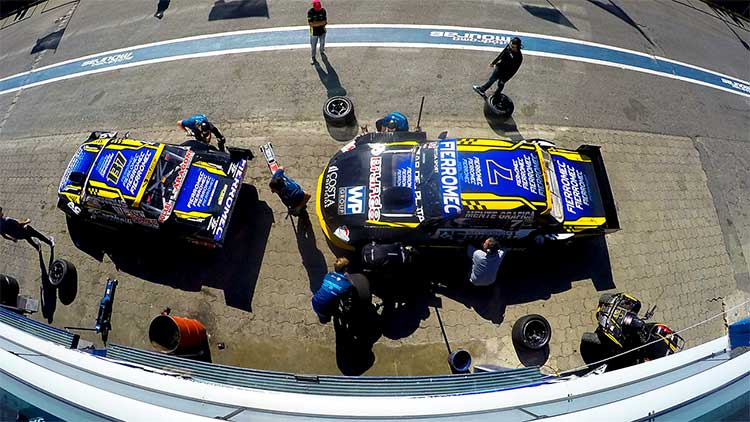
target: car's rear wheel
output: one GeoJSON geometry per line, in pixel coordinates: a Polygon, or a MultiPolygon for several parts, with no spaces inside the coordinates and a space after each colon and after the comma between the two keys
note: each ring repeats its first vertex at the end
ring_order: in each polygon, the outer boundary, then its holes
{"type": "Polygon", "coordinates": [[[340,96],[336,96],[328,99],[325,104],[323,109],[324,119],[330,124],[334,126],[344,126],[350,123],[354,120],[354,106],[352,101],[348,97],[340,96]]]}

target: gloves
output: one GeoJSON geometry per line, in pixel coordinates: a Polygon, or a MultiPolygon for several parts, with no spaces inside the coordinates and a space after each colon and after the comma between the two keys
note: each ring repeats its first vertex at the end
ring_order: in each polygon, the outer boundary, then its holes
{"type": "Polygon", "coordinates": [[[225,144],[226,140],[225,137],[219,137],[218,140],[219,144],[221,145],[225,144]]]}

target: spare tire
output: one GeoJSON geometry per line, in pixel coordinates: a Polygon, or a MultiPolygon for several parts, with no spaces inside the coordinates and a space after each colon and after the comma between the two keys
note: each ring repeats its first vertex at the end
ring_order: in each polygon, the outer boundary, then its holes
{"type": "Polygon", "coordinates": [[[494,93],[492,96],[486,97],[485,104],[485,109],[488,114],[500,118],[507,118],[511,116],[514,110],[514,105],[511,99],[502,93],[494,93]]]}
{"type": "Polygon", "coordinates": [[[63,259],[57,259],[50,264],[49,273],[49,281],[53,286],[58,287],[64,284],[77,283],[77,271],[74,265],[70,261],[63,259]]]}
{"type": "Polygon", "coordinates": [[[323,114],[326,122],[333,126],[344,126],[354,121],[354,106],[352,101],[348,97],[340,96],[334,96],[327,100],[323,108],[323,114]]]}
{"type": "Polygon", "coordinates": [[[0,274],[0,304],[15,307],[17,304],[17,299],[19,292],[19,286],[18,282],[15,278],[8,276],[0,274]]]}
{"type": "Polygon", "coordinates": [[[548,345],[551,338],[552,329],[549,323],[542,315],[532,314],[521,317],[517,320],[512,329],[512,340],[517,347],[522,347],[529,350],[538,350],[543,348],[548,345]]]}

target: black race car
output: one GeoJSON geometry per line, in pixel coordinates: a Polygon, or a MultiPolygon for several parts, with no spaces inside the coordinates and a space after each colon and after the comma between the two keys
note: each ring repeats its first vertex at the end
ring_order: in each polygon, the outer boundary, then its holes
{"type": "Polygon", "coordinates": [[[424,132],[365,133],[347,144],[334,155],[319,177],[317,210],[326,238],[338,247],[353,250],[367,243],[400,243],[417,247],[464,244],[493,236],[506,244],[524,244],[518,240],[568,239],[578,236],[611,232],[620,229],[616,209],[599,147],[584,145],[575,150],[558,149],[553,143],[539,139],[516,141],[468,138],[427,140],[424,132]]]}
{"type": "Polygon", "coordinates": [[[228,153],[204,148],[175,145],[115,137],[117,133],[93,132],[88,139],[79,147],[63,175],[58,192],[58,207],[71,217],[93,221],[105,226],[125,227],[134,226],[149,229],[167,231],[190,242],[210,247],[221,245],[225,239],[227,226],[231,217],[248,163],[254,157],[250,150],[230,148],[228,153]]]}

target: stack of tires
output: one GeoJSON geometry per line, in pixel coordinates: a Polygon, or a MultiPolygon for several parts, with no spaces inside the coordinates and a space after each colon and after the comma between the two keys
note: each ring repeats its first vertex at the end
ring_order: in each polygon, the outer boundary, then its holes
{"type": "Polygon", "coordinates": [[[0,274],[0,304],[8,306],[17,307],[17,300],[19,292],[19,286],[18,282],[15,278],[5,275],[0,274]]]}

